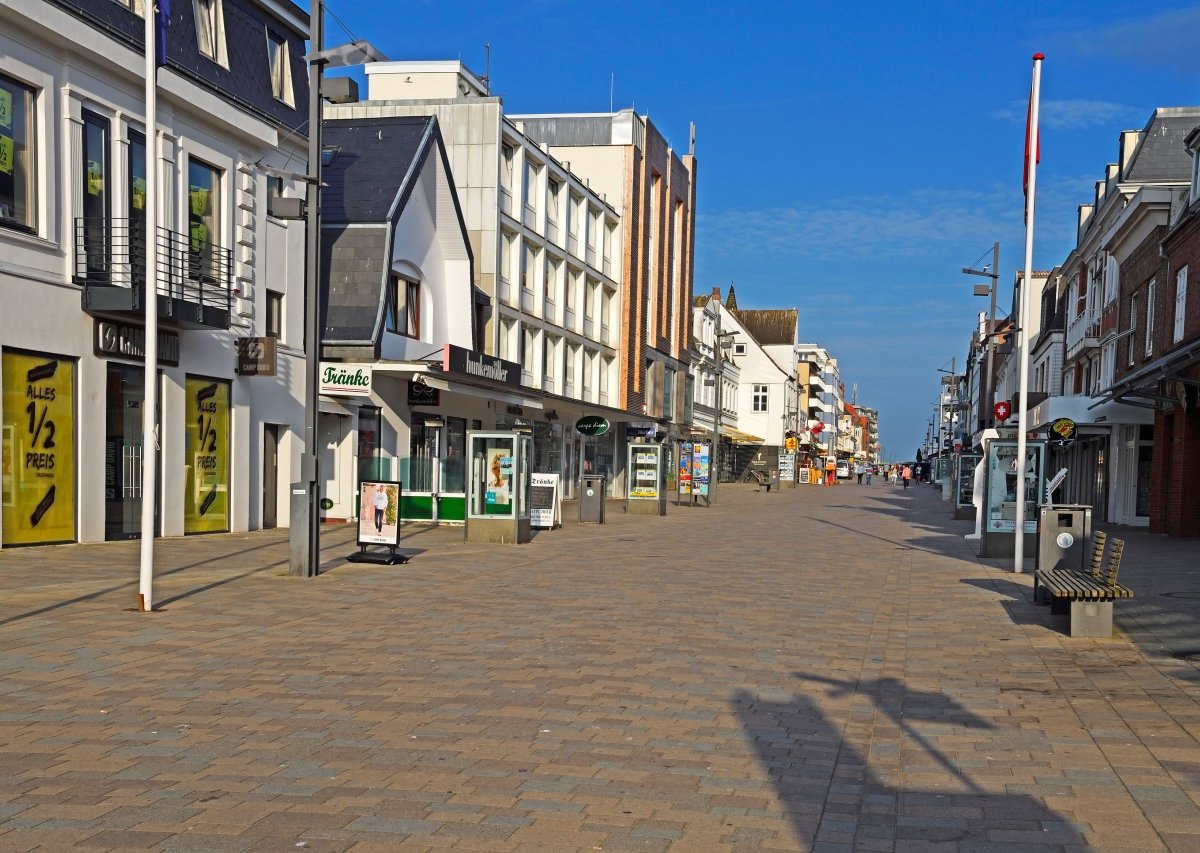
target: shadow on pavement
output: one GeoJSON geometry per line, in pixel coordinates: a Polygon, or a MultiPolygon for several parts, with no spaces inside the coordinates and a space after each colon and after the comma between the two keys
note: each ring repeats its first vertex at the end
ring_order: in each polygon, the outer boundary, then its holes
{"type": "MultiPolygon", "coordinates": [[[[871,759],[833,724],[809,696],[798,692],[791,701],[764,700],[748,690],[738,690],[730,701],[799,839],[807,848],[827,844],[833,849],[943,849],[958,849],[959,844],[976,849],[1025,844],[1021,849],[1060,849],[1067,845],[1087,846],[1077,827],[1033,796],[987,792],[922,733],[932,726],[946,725],[946,735],[995,727],[944,694],[908,690],[898,679],[884,678],[861,682],[797,673],[800,680],[829,685],[829,696],[865,695],[895,727],[896,735],[889,741],[882,725],[875,725],[870,745],[871,759]],[[873,769],[872,760],[882,763],[891,777],[900,778],[900,753],[915,747],[934,761],[951,783],[937,789],[902,788],[888,782],[873,769]]],[[[846,727],[847,733],[863,729],[856,721],[846,727]]]]}

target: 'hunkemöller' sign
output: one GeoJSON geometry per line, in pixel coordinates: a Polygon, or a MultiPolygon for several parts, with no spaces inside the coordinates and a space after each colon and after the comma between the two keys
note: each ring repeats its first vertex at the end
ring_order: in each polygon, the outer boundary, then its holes
{"type": "Polygon", "coordinates": [[[515,387],[521,387],[521,368],[519,364],[446,343],[443,350],[443,371],[450,373],[459,373],[491,380],[515,387]]]}

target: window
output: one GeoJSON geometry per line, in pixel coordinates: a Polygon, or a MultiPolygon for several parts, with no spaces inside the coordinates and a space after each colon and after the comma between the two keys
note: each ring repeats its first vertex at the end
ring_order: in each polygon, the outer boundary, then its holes
{"type": "Polygon", "coordinates": [[[289,106],[294,108],[294,99],[291,72],[290,54],[288,44],[283,39],[268,31],[266,35],[270,77],[273,97],[289,106]]]}
{"type": "Polygon", "coordinates": [[[760,384],[753,385],[752,406],[752,411],[757,413],[768,412],[768,386],[764,384],[760,384]]]}
{"type": "Polygon", "coordinates": [[[128,133],[126,205],[129,222],[129,237],[132,254],[131,258],[133,279],[140,285],[145,281],[146,244],[145,235],[146,177],[146,146],[144,134],[131,129],[128,133]]]}
{"type": "Polygon", "coordinates": [[[36,225],[34,155],[34,90],[0,74],[0,225],[33,232],[36,225]]]}
{"type": "Polygon", "coordinates": [[[386,331],[413,338],[420,338],[420,283],[397,276],[392,276],[386,309],[385,325],[386,331]]]}
{"type": "Polygon", "coordinates": [[[266,292],[266,303],[265,332],[267,337],[278,339],[282,338],[283,300],[283,294],[269,289],[266,292]]]}
{"type": "Polygon", "coordinates": [[[525,207],[531,211],[536,211],[537,207],[536,200],[536,187],[540,170],[537,164],[526,158],[525,163],[524,176],[523,199],[525,207]]]}
{"type": "Polygon", "coordinates": [[[500,329],[499,351],[500,358],[511,361],[520,359],[516,352],[516,337],[517,329],[515,321],[511,319],[502,319],[500,329]]]}
{"type": "Polygon", "coordinates": [[[505,141],[501,148],[501,183],[503,188],[511,190],[513,180],[515,151],[513,146],[505,141]]]}
{"type": "Polygon", "coordinates": [[[578,301],[577,291],[582,274],[579,270],[570,269],[568,274],[564,296],[564,306],[567,311],[574,312],[578,301]]]}
{"type": "Polygon", "coordinates": [[[502,232],[500,244],[499,275],[500,279],[506,282],[511,282],[511,277],[512,258],[516,240],[515,236],[506,232],[502,232]]]}
{"type": "Polygon", "coordinates": [[[746,353],[746,343],[733,343],[733,354],[736,356],[744,356],[746,353]]]}
{"type": "Polygon", "coordinates": [[[1146,333],[1145,352],[1146,356],[1152,355],[1155,329],[1156,301],[1156,278],[1151,278],[1147,286],[1146,309],[1146,333]]]}
{"type": "Polygon", "coordinates": [[[547,218],[549,222],[557,223],[559,216],[559,200],[562,184],[557,180],[553,179],[549,179],[547,183],[547,218]]]}
{"type": "Polygon", "coordinates": [[[553,336],[546,335],[543,351],[543,375],[546,380],[552,380],[556,377],[558,363],[559,359],[558,354],[558,347],[561,339],[553,336]]]}
{"type": "Polygon", "coordinates": [[[532,295],[534,291],[534,273],[536,261],[536,257],[534,249],[526,244],[523,249],[521,267],[521,284],[522,288],[527,294],[532,295]]]}
{"type": "Polygon", "coordinates": [[[599,390],[600,396],[600,402],[607,402],[607,398],[611,393],[611,384],[613,372],[612,366],[614,361],[608,357],[601,357],[600,362],[599,390]]]}
{"type": "Polygon", "coordinates": [[[82,113],[82,160],[79,173],[82,186],[80,215],[82,222],[83,247],[86,257],[88,277],[103,277],[109,273],[109,246],[111,241],[109,195],[109,120],[85,110],[82,113]]]}
{"type": "Polygon", "coordinates": [[[568,387],[573,388],[575,382],[576,366],[578,359],[578,345],[569,344],[565,347],[564,364],[564,376],[565,382],[568,387]]]}
{"type": "Polygon", "coordinates": [[[220,189],[221,172],[215,168],[195,159],[189,159],[188,167],[189,187],[188,211],[189,227],[189,276],[194,279],[215,279],[218,271],[224,269],[220,262],[220,250],[215,242],[219,233],[218,212],[221,206],[220,189]]]}
{"type": "Polygon", "coordinates": [[[1129,325],[1127,347],[1127,366],[1133,366],[1135,362],[1135,341],[1138,318],[1138,300],[1139,294],[1135,293],[1130,297],[1129,325]]]}
{"type": "Polygon", "coordinates": [[[199,50],[206,57],[228,68],[224,36],[222,0],[193,0],[199,50]]]}
{"type": "Polygon", "coordinates": [[[663,412],[664,416],[673,420],[674,418],[674,400],[673,393],[676,375],[676,371],[667,367],[664,371],[663,398],[663,412]]]}
{"type": "Polygon", "coordinates": [[[604,288],[603,292],[601,308],[601,318],[602,335],[608,343],[607,337],[611,330],[616,325],[615,312],[615,290],[608,288],[604,288]]]}
{"type": "Polygon", "coordinates": [[[554,317],[556,297],[559,287],[559,273],[562,262],[547,258],[543,266],[544,270],[544,297],[546,304],[546,316],[554,317]]]}
{"type": "Polygon", "coordinates": [[[1173,338],[1173,343],[1177,343],[1183,340],[1186,315],[1187,291],[1187,266],[1183,266],[1176,274],[1176,289],[1174,323],[1173,338]]]}

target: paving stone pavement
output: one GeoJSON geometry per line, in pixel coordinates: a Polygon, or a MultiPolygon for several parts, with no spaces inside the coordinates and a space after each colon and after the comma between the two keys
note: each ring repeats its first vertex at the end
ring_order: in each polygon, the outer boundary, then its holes
{"type": "Polygon", "coordinates": [[[1106,640],[1071,639],[1031,597],[1031,578],[976,557],[932,489],[846,485],[765,493],[728,485],[711,509],[670,507],[666,518],[627,517],[612,509],[603,527],[570,525],[523,546],[466,546],[457,530],[412,528],[403,543],[413,562],[392,567],[345,563],[351,530],[326,530],[325,573],[313,580],[287,578],[285,531],[165,540],[158,547],[157,614],[135,613],[136,543],[0,551],[0,850],[365,850],[900,851],[1200,850],[1200,674],[1191,654],[1200,651],[1200,545],[1130,532],[1122,576],[1139,598],[1118,604],[1118,635],[1106,640]]]}

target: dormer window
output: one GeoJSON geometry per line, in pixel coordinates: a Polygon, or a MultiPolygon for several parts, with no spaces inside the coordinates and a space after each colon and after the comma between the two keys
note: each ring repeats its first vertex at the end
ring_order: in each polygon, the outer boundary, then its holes
{"type": "Polygon", "coordinates": [[[294,107],[294,98],[291,71],[290,53],[288,43],[271,32],[267,30],[267,52],[272,93],[273,97],[290,107],[294,107]]]}
{"type": "Polygon", "coordinates": [[[228,69],[228,60],[225,43],[225,36],[223,22],[223,10],[221,0],[193,0],[199,50],[203,55],[228,69]]]}

